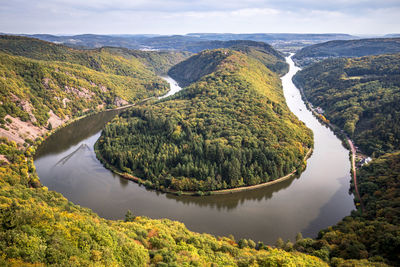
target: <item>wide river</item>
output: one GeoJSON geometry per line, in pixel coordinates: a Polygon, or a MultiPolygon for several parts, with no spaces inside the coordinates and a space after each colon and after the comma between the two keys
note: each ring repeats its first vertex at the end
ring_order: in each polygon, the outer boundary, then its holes
{"type": "MultiPolygon", "coordinates": [[[[178,196],[151,191],[133,182],[123,179],[104,168],[94,155],[93,146],[100,135],[102,127],[118,113],[117,111],[104,112],[81,120],[54,133],[38,150],[35,163],[41,182],[50,189],[61,193],[75,204],[90,208],[104,218],[113,219],[122,219],[128,209],[136,215],[141,215],[153,218],[167,218],[182,222],[192,231],[209,233],[221,236],[232,234],[237,238],[247,238],[272,244],[280,237],[293,240],[297,232],[302,232],[304,236],[315,237],[320,230],[336,223],[351,212],[354,207],[353,196],[349,195],[350,165],[348,151],[341,145],[341,141],[327,128],[319,123],[306,108],[299,91],[292,82],[292,77],[298,70],[291,59],[287,58],[291,70],[282,79],[284,92],[287,103],[292,112],[314,132],[315,148],[306,169],[299,178],[293,178],[269,187],[233,194],[202,197],[178,196]]],[[[179,90],[175,81],[167,77],[174,91],[179,90]]]]}

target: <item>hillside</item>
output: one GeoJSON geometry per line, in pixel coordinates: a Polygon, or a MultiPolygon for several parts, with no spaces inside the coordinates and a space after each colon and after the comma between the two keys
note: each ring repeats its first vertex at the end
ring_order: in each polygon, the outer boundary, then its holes
{"type": "MultiPolygon", "coordinates": [[[[168,90],[168,84],[156,75],[153,70],[165,68],[182,60],[179,55],[165,54],[161,56],[151,54],[152,61],[160,60],[153,66],[145,60],[132,56],[128,58],[124,55],[116,53],[111,49],[105,48],[97,50],[78,50],[30,38],[10,36],[0,36],[0,96],[1,100],[0,113],[0,136],[4,136],[21,144],[27,141],[30,142],[52,128],[57,127],[71,118],[79,116],[83,113],[122,105],[135,102],[142,99],[163,94],[168,90]]],[[[145,54],[141,53],[144,59],[145,54]]]]}
{"type": "Polygon", "coordinates": [[[137,59],[143,63],[146,67],[154,72],[159,75],[166,75],[171,67],[175,65],[189,57],[192,54],[188,52],[168,51],[150,51],[134,50],[123,48],[110,47],[106,47],[105,50],[110,53],[121,56],[127,59],[137,59]]]}
{"type": "Polygon", "coordinates": [[[206,191],[252,185],[274,180],[291,172],[296,169],[300,172],[304,169],[304,157],[312,146],[312,133],[289,110],[285,103],[279,76],[266,68],[262,63],[239,52],[225,49],[208,50],[192,57],[177,66],[191,66],[191,68],[179,67],[173,69],[175,77],[182,77],[177,82],[191,84],[178,94],[152,105],[147,105],[133,108],[123,113],[106,127],[95,147],[107,162],[120,170],[137,176],[145,180],[147,185],[161,190],[166,189],[189,191],[206,191]],[[201,70],[194,74],[191,69],[201,70]]]}
{"type": "Polygon", "coordinates": [[[213,264],[235,266],[247,266],[251,264],[265,266],[290,265],[299,264],[305,266],[328,266],[325,262],[317,258],[296,252],[287,252],[269,247],[261,243],[257,244],[250,240],[240,241],[240,247],[233,238],[222,237],[218,238],[207,234],[192,233],[181,223],[168,220],[154,220],[144,217],[137,217],[128,212],[125,221],[114,221],[102,219],[90,210],[73,204],[67,200],[60,194],[41,187],[33,163],[34,149],[30,148],[25,152],[17,149],[15,144],[0,137],[0,178],[0,266],[7,266],[42,266],[47,265],[64,266],[209,266],[213,264]]]}
{"type": "MultiPolygon", "coordinates": [[[[237,51],[241,52],[261,62],[268,68],[273,71],[279,73],[277,74],[284,75],[288,70],[288,65],[285,61],[283,54],[277,51],[267,44],[266,43],[250,41],[234,40],[236,41],[217,41],[203,42],[199,44],[195,44],[191,49],[187,48],[189,50],[193,52],[198,52],[209,49],[226,48],[237,51]]],[[[200,68],[198,70],[194,70],[191,63],[194,59],[192,57],[191,61],[185,61],[171,69],[169,73],[172,77],[176,76],[174,72],[181,72],[185,71],[184,68],[190,68],[193,75],[193,80],[196,76],[200,77],[204,75],[199,74],[195,74],[196,71],[207,72],[208,68],[205,70],[200,70],[203,66],[205,64],[210,65],[206,62],[201,63],[197,62],[198,65],[193,65],[200,68]],[[181,67],[183,70],[180,70],[181,67]]],[[[214,60],[208,62],[214,64],[218,64],[218,59],[214,60]]],[[[182,85],[184,86],[187,84],[183,83],[182,85]]]]}
{"type": "Polygon", "coordinates": [[[354,139],[355,143],[368,155],[378,156],[388,152],[396,151],[400,146],[400,135],[399,120],[400,108],[399,104],[400,98],[400,54],[394,54],[348,59],[333,59],[314,64],[302,70],[294,77],[294,81],[302,88],[306,97],[313,105],[322,107],[326,118],[341,128],[354,139]]]}
{"type": "Polygon", "coordinates": [[[398,53],[400,52],[400,38],[377,38],[373,39],[344,40],[331,41],[304,47],[293,56],[293,60],[300,66],[305,66],[324,59],[334,57],[360,57],[364,56],[385,54],[398,53]]]}
{"type": "Polygon", "coordinates": [[[138,51],[126,49],[119,49],[107,47],[90,50],[83,50],[75,49],[64,46],[43,41],[37,39],[15,36],[0,36],[0,51],[13,55],[25,57],[38,60],[67,62],[84,66],[100,72],[125,76],[129,76],[133,78],[137,78],[142,80],[157,79],[151,70],[157,70],[167,65],[167,68],[177,63],[185,58],[185,54],[164,52],[160,53],[148,51],[138,51]]]}

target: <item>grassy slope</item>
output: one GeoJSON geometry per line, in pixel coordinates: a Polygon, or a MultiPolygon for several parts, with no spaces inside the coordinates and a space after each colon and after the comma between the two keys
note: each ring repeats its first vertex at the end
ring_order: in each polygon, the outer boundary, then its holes
{"type": "Polygon", "coordinates": [[[294,81],[304,90],[305,95],[311,103],[324,109],[326,118],[344,129],[348,134],[354,138],[356,144],[360,146],[362,150],[369,154],[379,155],[397,150],[400,145],[400,131],[399,120],[400,108],[398,104],[400,100],[400,54],[373,56],[350,59],[339,59],[327,60],[310,66],[301,71],[294,77],[294,81]]]}
{"type": "Polygon", "coordinates": [[[191,82],[198,81],[185,88],[182,92],[171,98],[156,104],[136,108],[121,115],[119,119],[107,126],[98,144],[98,148],[107,161],[121,169],[150,181],[156,189],[168,188],[178,190],[193,191],[200,190],[205,191],[237,187],[243,185],[252,185],[276,179],[289,173],[296,169],[301,170],[304,156],[312,145],[312,133],[291,114],[285,103],[278,75],[274,74],[258,61],[236,51],[224,49],[205,51],[179,64],[171,70],[174,75],[191,82]]]}

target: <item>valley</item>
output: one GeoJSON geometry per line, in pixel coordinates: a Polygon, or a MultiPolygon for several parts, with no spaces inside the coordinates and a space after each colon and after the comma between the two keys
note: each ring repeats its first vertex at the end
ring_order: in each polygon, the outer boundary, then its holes
{"type": "Polygon", "coordinates": [[[1,124],[0,155],[0,226],[0,264],[91,265],[155,266],[162,265],[250,265],[377,266],[396,265],[398,244],[398,166],[396,105],[389,100],[398,92],[398,54],[325,60],[300,70],[291,59],[266,44],[250,41],[222,41],[207,43],[215,50],[193,51],[141,51],[112,47],[81,50],[27,38],[1,36],[0,41],[1,124]],[[357,170],[358,188],[354,188],[348,151],[330,129],[320,123],[307,108],[296,85],[301,88],[309,101],[323,110],[325,116],[343,130],[373,161],[357,170]],[[125,177],[139,177],[135,183],[125,177]]]}

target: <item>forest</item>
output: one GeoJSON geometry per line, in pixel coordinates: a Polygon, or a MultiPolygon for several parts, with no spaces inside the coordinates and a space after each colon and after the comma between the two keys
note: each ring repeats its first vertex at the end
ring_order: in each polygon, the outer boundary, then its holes
{"type": "Polygon", "coordinates": [[[331,122],[343,129],[351,137],[364,153],[377,157],[385,153],[397,151],[400,146],[400,54],[393,54],[356,58],[330,59],[307,67],[295,75],[294,80],[303,91],[306,98],[315,106],[320,106],[325,111],[323,115],[331,122]]]}
{"type": "Polygon", "coordinates": [[[270,181],[286,175],[296,170],[299,174],[305,168],[305,156],[313,145],[312,132],[290,112],[285,103],[279,76],[269,70],[260,62],[236,51],[223,49],[221,50],[207,50],[179,64],[170,71],[176,77],[182,77],[178,81],[187,81],[191,84],[175,96],[162,100],[157,103],[135,107],[123,113],[106,126],[101,137],[96,144],[96,149],[107,162],[121,171],[138,177],[146,181],[146,185],[161,190],[169,189],[177,191],[198,191],[202,192],[257,184],[270,181]]]}

